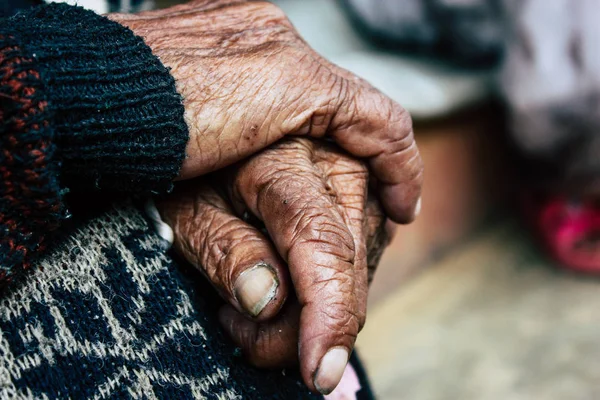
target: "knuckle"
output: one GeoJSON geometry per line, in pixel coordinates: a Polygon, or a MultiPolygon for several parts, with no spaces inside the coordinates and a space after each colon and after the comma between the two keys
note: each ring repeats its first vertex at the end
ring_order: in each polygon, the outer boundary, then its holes
{"type": "Polygon", "coordinates": [[[396,118],[391,120],[399,126],[399,130],[406,135],[412,135],[413,129],[413,123],[412,118],[410,114],[407,110],[397,103],[393,101],[392,107],[394,114],[396,118]]]}
{"type": "Polygon", "coordinates": [[[283,217],[291,221],[295,220],[303,214],[312,200],[314,196],[308,193],[315,191],[319,181],[312,176],[308,166],[300,155],[298,160],[288,160],[274,168],[260,172],[254,180],[254,186],[256,191],[258,207],[278,205],[282,207],[283,217]]]}
{"type": "MultiPolygon", "coordinates": [[[[406,180],[416,187],[419,192],[423,182],[424,168],[422,159],[418,150],[414,142],[408,149],[404,151],[405,160],[402,165],[404,174],[406,180]]],[[[416,198],[414,201],[416,202],[416,198]]]]}
{"type": "Polygon", "coordinates": [[[380,105],[376,108],[379,112],[379,117],[388,125],[388,131],[392,133],[392,135],[402,138],[412,136],[413,130],[413,123],[412,118],[409,112],[397,102],[379,92],[377,94],[378,100],[375,102],[380,105]]]}
{"type": "Polygon", "coordinates": [[[272,354],[272,339],[271,335],[267,333],[262,333],[264,334],[259,334],[259,336],[255,342],[254,348],[252,353],[256,361],[266,365],[269,361],[269,354],[272,354]]]}
{"type": "Polygon", "coordinates": [[[295,225],[291,242],[291,247],[302,246],[307,245],[313,247],[318,252],[322,254],[333,256],[335,259],[327,263],[324,267],[332,267],[332,265],[344,265],[339,263],[339,260],[350,264],[354,264],[355,248],[354,240],[352,236],[341,220],[339,221],[331,215],[327,214],[323,214],[318,210],[311,209],[309,204],[297,209],[297,210],[290,223],[295,225]]]}
{"type": "Polygon", "coordinates": [[[330,101],[329,106],[337,106],[340,104],[344,103],[351,98],[351,83],[345,78],[333,73],[328,74],[329,80],[328,86],[330,93],[330,101]]]}
{"type": "Polygon", "coordinates": [[[222,226],[215,234],[213,238],[207,239],[207,245],[209,249],[210,258],[214,263],[213,267],[215,276],[222,284],[228,287],[232,286],[236,272],[243,262],[245,251],[255,246],[261,241],[250,227],[241,226],[233,221],[222,226]]]}
{"type": "Polygon", "coordinates": [[[349,173],[357,175],[357,179],[364,181],[365,186],[367,181],[368,175],[368,168],[365,162],[358,160],[350,158],[344,157],[344,162],[346,163],[346,167],[349,173]]]}
{"type": "Polygon", "coordinates": [[[387,152],[392,153],[397,153],[404,152],[412,148],[416,149],[412,127],[408,126],[406,122],[403,122],[403,119],[399,119],[395,121],[390,117],[386,125],[387,125],[386,129],[388,133],[384,142],[384,145],[387,152]]]}
{"type": "Polygon", "coordinates": [[[323,169],[327,171],[327,175],[331,178],[334,177],[338,179],[341,177],[346,176],[349,181],[360,181],[362,185],[365,185],[368,177],[368,168],[365,162],[351,157],[343,153],[338,152],[335,148],[328,148],[321,145],[319,157],[318,163],[323,164],[323,169]]]}
{"type": "Polygon", "coordinates": [[[292,24],[283,10],[278,6],[270,2],[264,1],[258,1],[253,4],[248,6],[253,6],[257,7],[260,16],[264,19],[263,24],[264,26],[277,25],[283,26],[291,30],[294,29],[292,24]]]}
{"type": "Polygon", "coordinates": [[[404,179],[410,181],[418,183],[422,182],[422,177],[424,170],[423,162],[411,130],[410,135],[392,135],[386,142],[384,151],[388,156],[392,156],[399,161],[399,165],[404,179]]]}
{"type": "Polygon", "coordinates": [[[216,208],[210,208],[203,212],[201,225],[197,226],[190,226],[187,234],[190,245],[193,249],[204,271],[211,281],[219,283],[227,287],[231,285],[236,268],[244,253],[244,249],[254,245],[258,238],[250,227],[240,225],[238,220],[232,216],[226,215],[216,208]]]}
{"type": "Polygon", "coordinates": [[[258,204],[269,204],[282,202],[288,200],[288,198],[295,198],[298,192],[302,189],[296,179],[289,179],[295,176],[291,173],[294,167],[279,165],[277,168],[260,172],[255,179],[255,185],[257,196],[258,204]]]}
{"type": "Polygon", "coordinates": [[[273,3],[264,1],[266,2],[261,2],[263,7],[264,7],[266,13],[271,17],[276,20],[283,20],[287,21],[288,20],[286,15],[284,11],[278,6],[273,3]]]}

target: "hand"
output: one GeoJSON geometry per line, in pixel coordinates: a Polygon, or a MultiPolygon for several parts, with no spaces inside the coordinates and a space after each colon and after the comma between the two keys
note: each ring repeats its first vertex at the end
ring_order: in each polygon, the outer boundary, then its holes
{"type": "Polygon", "coordinates": [[[201,269],[221,294],[235,309],[222,310],[221,318],[227,331],[255,365],[266,367],[287,365],[299,361],[302,375],[309,388],[323,392],[332,391],[339,381],[358,333],[365,321],[369,274],[369,266],[374,268],[388,239],[384,216],[376,200],[368,201],[367,190],[368,173],[364,165],[328,144],[297,138],[280,142],[229,171],[227,179],[220,175],[215,186],[191,181],[158,204],[163,220],[173,228],[175,235],[175,248],[190,262],[201,269]],[[265,227],[268,237],[247,221],[253,218],[265,227]],[[283,312],[275,319],[262,324],[258,322],[273,318],[285,303],[286,297],[290,297],[283,312]],[[230,182],[228,191],[219,193],[225,182],[230,182]],[[289,287],[290,276],[295,290],[289,287]],[[254,319],[248,321],[241,313],[254,319]]]}
{"type": "Polygon", "coordinates": [[[383,206],[390,218],[397,222],[410,222],[417,213],[422,181],[422,163],[413,135],[410,117],[403,108],[354,75],[324,60],[303,41],[280,9],[270,3],[253,1],[199,0],[167,9],[137,14],[110,14],[110,18],[128,27],[141,36],[171,72],[184,99],[185,116],[190,132],[187,155],[180,174],[182,180],[211,172],[245,158],[286,136],[329,137],[354,157],[367,159],[383,206]]]}

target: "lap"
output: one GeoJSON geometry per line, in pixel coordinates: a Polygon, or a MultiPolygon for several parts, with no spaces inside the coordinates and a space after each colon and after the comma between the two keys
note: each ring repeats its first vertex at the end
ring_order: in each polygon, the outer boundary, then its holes
{"type": "Polygon", "coordinates": [[[150,230],[141,214],[130,203],[115,207],[101,215],[83,222],[41,259],[28,277],[14,286],[0,298],[0,397],[97,398],[224,398],[277,399],[312,398],[298,377],[289,371],[261,371],[247,366],[220,330],[207,294],[185,276],[184,270],[163,250],[161,240],[150,230]]]}

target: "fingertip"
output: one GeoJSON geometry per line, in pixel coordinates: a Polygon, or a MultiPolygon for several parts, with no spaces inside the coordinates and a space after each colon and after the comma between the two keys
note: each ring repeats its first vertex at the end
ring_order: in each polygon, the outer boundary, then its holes
{"type": "Polygon", "coordinates": [[[286,296],[285,291],[285,285],[281,285],[283,279],[279,277],[276,269],[269,263],[261,261],[249,269],[242,272],[235,281],[234,288],[235,297],[239,304],[242,310],[246,312],[252,318],[259,321],[271,318],[277,314],[284,302],[286,296]]]}
{"type": "Polygon", "coordinates": [[[334,390],[338,383],[355,343],[360,327],[358,319],[349,315],[356,315],[355,311],[347,310],[341,312],[349,319],[345,321],[335,317],[331,318],[331,312],[336,313],[333,309],[325,313],[316,309],[311,305],[302,307],[299,347],[300,371],[304,381],[310,390],[324,394],[334,390]],[[342,350],[345,351],[346,357],[341,357],[342,350]]]}
{"type": "Polygon", "coordinates": [[[334,391],[340,382],[349,359],[349,351],[344,347],[334,347],[327,351],[327,352],[322,358],[314,375],[313,383],[318,392],[322,394],[327,395],[334,391]]]}
{"type": "Polygon", "coordinates": [[[379,190],[381,203],[389,219],[396,223],[403,224],[408,224],[414,221],[421,212],[422,202],[420,194],[413,188],[403,184],[381,186],[379,190]]]}

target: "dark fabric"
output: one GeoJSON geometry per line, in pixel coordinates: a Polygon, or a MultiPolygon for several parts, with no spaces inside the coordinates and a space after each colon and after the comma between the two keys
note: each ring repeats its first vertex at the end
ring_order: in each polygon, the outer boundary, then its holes
{"type": "Polygon", "coordinates": [[[504,47],[504,40],[501,22],[501,9],[499,0],[474,0],[458,2],[449,0],[338,0],[359,32],[373,43],[385,49],[436,58],[464,68],[485,69],[496,66],[502,58],[504,47]]]}
{"type": "Polygon", "coordinates": [[[35,55],[46,89],[46,95],[56,115],[53,123],[56,133],[63,178],[73,187],[105,188],[132,191],[161,191],[168,190],[181,165],[187,141],[187,128],[183,119],[184,109],[173,80],[168,71],[152,53],[148,46],[128,29],[90,11],[62,4],[50,4],[18,15],[9,20],[10,27],[28,52],[35,55]]]}
{"type": "Polygon", "coordinates": [[[353,367],[356,373],[360,383],[361,389],[356,393],[357,400],[375,400],[375,397],[373,393],[367,373],[356,351],[351,354],[350,363],[353,367]]]}
{"type": "Polygon", "coordinates": [[[0,282],[5,283],[24,270],[29,268],[33,254],[42,250],[45,233],[55,230],[66,215],[62,202],[62,193],[58,180],[59,165],[55,158],[56,148],[54,141],[55,132],[52,122],[54,115],[50,108],[44,93],[44,88],[34,60],[23,51],[17,39],[10,34],[0,33],[0,282]]]}
{"type": "Polygon", "coordinates": [[[129,204],[121,204],[87,218],[73,217],[71,229],[53,244],[50,252],[38,260],[31,274],[0,294],[0,399],[21,398],[76,399],[219,399],[278,400],[323,399],[320,395],[311,394],[301,380],[297,369],[260,370],[249,366],[220,328],[216,312],[222,304],[196,268],[180,266],[164,251],[160,238],[150,229],[141,214],[129,204]]]}
{"type": "Polygon", "coordinates": [[[0,22],[0,285],[29,266],[31,257],[42,250],[44,238],[68,216],[62,200],[65,190],[93,190],[102,189],[132,193],[166,192],[170,189],[183,160],[188,136],[181,97],[176,90],[174,80],[143,40],[121,25],[82,8],[59,4],[37,6],[0,22]]]}
{"type": "Polygon", "coordinates": [[[29,8],[33,6],[42,4],[44,2],[41,0],[2,0],[0,3],[0,18],[12,16],[13,15],[20,10],[29,8]]]}

